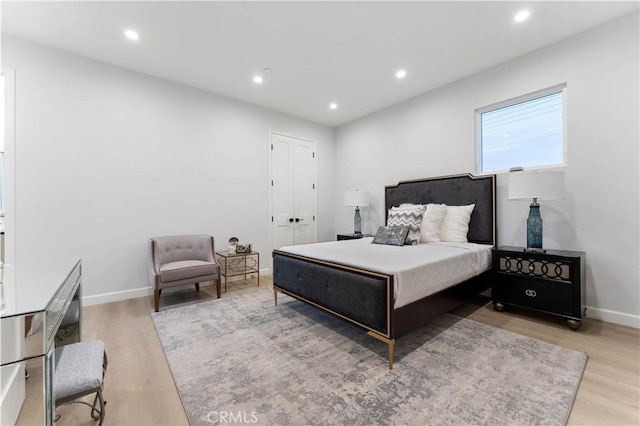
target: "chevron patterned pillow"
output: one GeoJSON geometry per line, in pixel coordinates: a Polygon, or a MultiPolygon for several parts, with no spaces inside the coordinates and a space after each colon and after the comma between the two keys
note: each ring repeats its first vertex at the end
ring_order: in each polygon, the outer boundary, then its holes
{"type": "Polygon", "coordinates": [[[422,206],[414,209],[391,209],[388,213],[387,226],[409,226],[409,231],[404,244],[411,245],[415,245],[419,243],[420,237],[420,229],[423,216],[426,208],[422,206]]]}

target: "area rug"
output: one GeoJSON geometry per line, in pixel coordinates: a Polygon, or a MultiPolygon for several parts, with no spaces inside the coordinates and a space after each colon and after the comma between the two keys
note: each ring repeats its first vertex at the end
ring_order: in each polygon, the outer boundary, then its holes
{"type": "Polygon", "coordinates": [[[520,424],[561,425],[566,423],[586,364],[587,355],[449,314],[396,341],[394,370],[388,370],[386,345],[366,335],[359,329],[287,296],[279,295],[279,306],[274,306],[271,289],[259,290],[152,313],[152,318],[189,420],[193,425],[222,424],[337,425],[520,424]]]}

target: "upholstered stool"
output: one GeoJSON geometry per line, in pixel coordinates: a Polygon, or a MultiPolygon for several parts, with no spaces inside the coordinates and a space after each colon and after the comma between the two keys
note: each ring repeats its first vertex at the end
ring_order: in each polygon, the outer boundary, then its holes
{"type": "Polygon", "coordinates": [[[55,348],[55,363],[54,392],[56,406],[73,402],[82,403],[91,407],[91,417],[95,420],[100,420],[99,425],[102,425],[105,414],[105,403],[102,393],[104,377],[107,365],[107,357],[104,342],[96,340],[91,341],[79,342],[55,348]],[[95,400],[92,405],[77,399],[96,392],[95,400]]]}

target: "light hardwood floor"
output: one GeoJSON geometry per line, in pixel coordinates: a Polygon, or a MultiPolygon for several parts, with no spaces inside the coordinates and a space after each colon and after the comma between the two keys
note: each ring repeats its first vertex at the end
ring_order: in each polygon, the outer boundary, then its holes
{"type": "MultiPolygon", "coordinates": [[[[455,310],[456,314],[509,331],[587,353],[589,357],[585,372],[569,420],[570,425],[640,425],[640,330],[590,319],[586,319],[578,332],[570,331],[563,320],[550,316],[537,315],[530,312],[511,310],[500,313],[494,311],[488,299],[482,297],[455,310]]],[[[83,314],[83,340],[99,339],[105,342],[109,356],[109,362],[104,392],[107,401],[105,425],[184,425],[188,423],[149,314],[152,309],[152,296],[100,305],[85,307],[83,314]]],[[[161,309],[168,306],[215,298],[215,289],[211,286],[203,286],[199,294],[186,286],[161,297],[161,309]]],[[[89,417],[89,408],[79,404],[71,404],[57,408],[61,417],[56,425],[96,425],[89,417]]],[[[255,280],[230,282],[227,292],[221,297],[255,290],[255,280]]],[[[29,413],[32,409],[26,404],[22,411],[18,424],[35,424],[29,413]]],[[[271,286],[271,277],[261,277],[261,286],[271,286]]],[[[27,386],[37,386],[37,380],[33,380],[34,370],[27,386]]],[[[381,359],[381,368],[385,368],[385,362],[381,359]]]]}

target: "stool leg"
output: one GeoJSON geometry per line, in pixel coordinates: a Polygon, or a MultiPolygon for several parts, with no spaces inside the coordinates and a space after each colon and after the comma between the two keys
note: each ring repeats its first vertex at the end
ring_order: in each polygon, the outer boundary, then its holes
{"type": "Polygon", "coordinates": [[[98,390],[92,407],[91,416],[94,420],[100,419],[99,426],[101,426],[104,420],[105,414],[105,407],[106,401],[103,400],[102,390],[98,390]],[[99,400],[100,409],[97,408],[96,405],[99,400]]]}
{"type": "Polygon", "coordinates": [[[98,398],[99,392],[96,392],[91,408],[91,417],[95,420],[99,419],[101,417],[101,413],[99,409],[97,407],[99,396],[98,398]]]}
{"type": "MultiPolygon", "coordinates": [[[[103,398],[102,389],[99,389],[96,393],[92,406],[91,417],[95,420],[100,419],[99,426],[103,423],[105,415],[105,408],[106,402],[103,398]],[[100,410],[96,409],[96,404],[99,400],[100,406],[100,410]]],[[[106,350],[103,354],[103,385],[108,362],[106,350]]]]}

